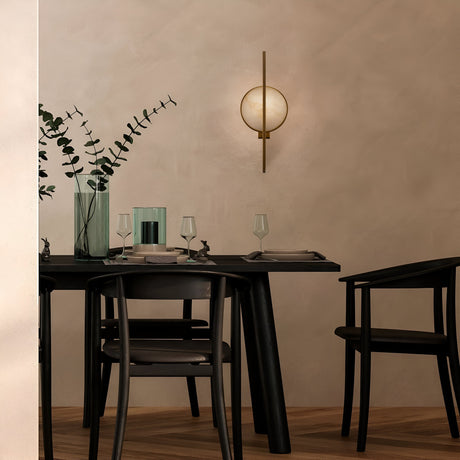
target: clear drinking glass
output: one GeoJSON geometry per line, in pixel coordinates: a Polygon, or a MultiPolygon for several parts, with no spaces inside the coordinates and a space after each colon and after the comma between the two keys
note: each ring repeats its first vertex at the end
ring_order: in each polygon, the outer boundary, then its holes
{"type": "Polygon", "coordinates": [[[116,231],[119,236],[123,238],[123,249],[122,253],[117,258],[123,259],[127,259],[127,256],[125,254],[125,241],[126,237],[132,233],[132,223],[130,214],[118,214],[117,227],[116,231]]]}
{"type": "Polygon", "coordinates": [[[267,215],[265,214],[256,214],[254,220],[254,224],[253,231],[254,235],[258,237],[260,241],[260,249],[261,253],[263,251],[262,244],[262,240],[269,232],[268,222],[267,215]]]}
{"type": "Polygon", "coordinates": [[[196,225],[194,216],[183,216],[180,235],[187,241],[188,260],[191,260],[190,253],[190,241],[196,237],[197,235],[196,225]]]}

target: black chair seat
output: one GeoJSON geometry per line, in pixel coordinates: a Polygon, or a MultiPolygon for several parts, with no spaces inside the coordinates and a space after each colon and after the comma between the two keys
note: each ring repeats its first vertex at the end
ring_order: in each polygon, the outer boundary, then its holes
{"type": "MultiPolygon", "coordinates": [[[[212,346],[210,340],[130,340],[130,358],[133,363],[191,363],[196,364],[205,363],[209,363],[212,355],[212,346]]],[[[104,353],[111,358],[118,361],[120,358],[120,344],[118,340],[105,342],[103,349],[104,353]]],[[[229,345],[225,341],[222,345],[223,349],[223,362],[231,362],[231,350],[229,345]]]]}
{"type": "MultiPolygon", "coordinates": [[[[156,319],[140,319],[129,319],[129,332],[131,338],[182,338],[187,336],[191,329],[202,328],[206,328],[208,324],[207,320],[195,319],[172,318],[156,319]]],[[[118,319],[105,319],[101,321],[101,338],[118,338],[118,319]]]]}
{"type": "MultiPolygon", "coordinates": [[[[372,328],[370,335],[370,343],[371,351],[385,352],[412,353],[429,354],[446,353],[447,341],[447,337],[443,334],[421,331],[393,329],[372,328]]],[[[347,327],[343,326],[336,328],[335,333],[338,336],[349,341],[356,350],[360,351],[361,327],[347,327]]]]}

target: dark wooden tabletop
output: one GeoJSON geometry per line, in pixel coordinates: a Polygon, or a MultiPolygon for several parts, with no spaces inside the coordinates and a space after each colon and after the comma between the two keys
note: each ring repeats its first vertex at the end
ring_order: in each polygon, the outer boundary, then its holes
{"type": "Polygon", "coordinates": [[[192,268],[196,270],[222,271],[232,273],[245,273],[292,272],[340,272],[340,265],[327,259],[318,259],[303,261],[265,261],[247,262],[239,255],[209,255],[209,260],[213,261],[215,265],[198,263],[188,264],[121,264],[105,265],[102,260],[88,261],[81,261],[75,260],[73,255],[51,255],[49,262],[39,262],[40,274],[51,276],[57,279],[57,289],[85,289],[86,280],[94,276],[111,273],[136,270],[142,271],[147,270],[178,270],[192,268]]]}

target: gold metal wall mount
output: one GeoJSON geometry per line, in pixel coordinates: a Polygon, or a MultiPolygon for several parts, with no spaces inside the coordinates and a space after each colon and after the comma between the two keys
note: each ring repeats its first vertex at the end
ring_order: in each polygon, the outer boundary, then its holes
{"type": "Polygon", "coordinates": [[[288,108],[287,100],[280,91],[266,84],[266,52],[262,51],[262,85],[251,89],[244,95],[240,105],[240,112],[244,122],[250,128],[258,132],[258,138],[262,140],[262,172],[266,173],[266,139],[270,139],[270,132],[279,128],[287,118],[288,108]]]}

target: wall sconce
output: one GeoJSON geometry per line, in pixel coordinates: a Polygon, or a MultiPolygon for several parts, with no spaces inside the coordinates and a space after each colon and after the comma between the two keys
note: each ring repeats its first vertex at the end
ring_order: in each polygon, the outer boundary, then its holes
{"type": "Polygon", "coordinates": [[[264,50],[262,54],[263,80],[263,85],[250,89],[244,96],[241,102],[240,108],[241,116],[248,127],[258,132],[258,138],[262,139],[263,159],[262,169],[264,174],[266,171],[266,139],[270,139],[270,132],[275,130],[283,124],[287,116],[288,108],[287,100],[279,90],[266,85],[266,53],[264,50]]]}

